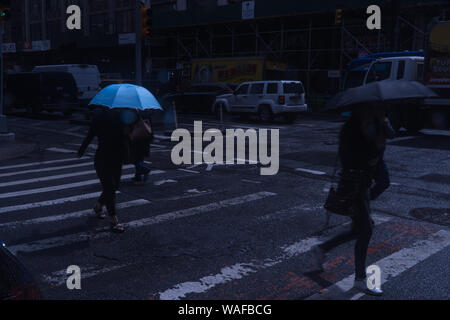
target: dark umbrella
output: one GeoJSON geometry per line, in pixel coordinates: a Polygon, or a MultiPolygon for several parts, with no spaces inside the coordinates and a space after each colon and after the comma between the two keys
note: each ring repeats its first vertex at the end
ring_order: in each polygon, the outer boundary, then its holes
{"type": "Polygon", "coordinates": [[[334,96],[327,104],[326,110],[337,109],[345,109],[353,105],[374,102],[391,102],[409,99],[420,99],[434,97],[438,96],[432,90],[418,82],[401,80],[386,80],[384,81],[373,82],[369,84],[349,89],[334,96]]]}

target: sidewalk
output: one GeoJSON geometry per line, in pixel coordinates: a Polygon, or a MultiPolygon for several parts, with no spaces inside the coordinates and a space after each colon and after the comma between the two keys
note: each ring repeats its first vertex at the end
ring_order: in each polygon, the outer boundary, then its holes
{"type": "Polygon", "coordinates": [[[22,156],[37,150],[37,144],[23,141],[17,139],[9,142],[5,141],[0,141],[0,161],[14,158],[22,156]]]}

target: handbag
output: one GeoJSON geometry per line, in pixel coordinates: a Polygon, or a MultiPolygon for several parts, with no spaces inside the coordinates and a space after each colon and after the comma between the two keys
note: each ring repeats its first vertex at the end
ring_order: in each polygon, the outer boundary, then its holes
{"type": "Polygon", "coordinates": [[[148,119],[144,120],[141,118],[135,125],[133,128],[132,132],[130,134],[130,139],[133,141],[143,139],[147,139],[151,138],[152,134],[151,122],[148,119]]]}
{"type": "MultiPolygon", "coordinates": [[[[340,173],[340,178],[336,188],[331,185],[324,207],[328,211],[340,215],[351,217],[356,214],[356,205],[359,198],[364,176],[364,172],[357,170],[348,170],[340,173]]],[[[337,156],[333,174],[332,181],[335,181],[335,177],[337,172],[338,158],[337,156]]]]}

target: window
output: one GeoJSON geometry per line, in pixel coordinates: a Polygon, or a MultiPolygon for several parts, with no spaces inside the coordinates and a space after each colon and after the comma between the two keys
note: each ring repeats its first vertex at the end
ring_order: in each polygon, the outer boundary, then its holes
{"type": "Polygon", "coordinates": [[[368,73],[366,83],[368,83],[376,81],[381,81],[389,78],[391,73],[391,70],[392,62],[378,62],[374,64],[373,64],[368,73]]]}
{"type": "Polygon", "coordinates": [[[119,33],[130,33],[134,32],[135,28],[135,25],[134,20],[135,14],[134,10],[127,10],[125,11],[121,11],[116,13],[116,22],[115,24],[117,29],[116,32],[119,33]]]}
{"type": "Polygon", "coordinates": [[[240,95],[247,94],[248,92],[249,85],[247,84],[243,85],[242,85],[237,89],[236,94],[236,95],[240,95]]]}
{"type": "Polygon", "coordinates": [[[46,11],[47,17],[52,18],[59,18],[61,15],[61,1],[59,0],[46,0],[46,11]]]}
{"type": "Polygon", "coordinates": [[[417,66],[417,73],[416,77],[417,81],[423,81],[424,79],[423,80],[424,74],[424,64],[422,63],[418,63],[417,66]]]}
{"type": "Polygon", "coordinates": [[[290,83],[283,83],[283,86],[284,94],[303,94],[304,92],[303,86],[300,83],[296,82],[292,82],[290,83]]]}
{"type": "Polygon", "coordinates": [[[406,61],[403,60],[399,61],[398,65],[397,76],[397,80],[399,79],[403,79],[405,70],[405,62],[406,61]]]}
{"type": "Polygon", "coordinates": [[[276,83],[268,83],[267,88],[267,92],[265,93],[270,94],[277,94],[278,92],[278,84],[276,83]]]}
{"type": "Polygon", "coordinates": [[[107,19],[107,15],[105,14],[97,14],[95,15],[91,15],[90,18],[90,30],[91,34],[95,35],[105,35],[108,27],[107,19]]]}
{"type": "Polygon", "coordinates": [[[264,83],[259,83],[257,84],[252,84],[250,91],[251,94],[262,94],[264,89],[264,83]]]}
{"type": "Polygon", "coordinates": [[[187,10],[187,0],[177,0],[176,3],[176,10],[179,11],[183,11],[187,10]]]}
{"type": "Polygon", "coordinates": [[[364,71],[354,70],[348,72],[347,77],[345,81],[344,89],[347,89],[360,86],[363,85],[365,74],[366,76],[366,72],[364,71]]]}

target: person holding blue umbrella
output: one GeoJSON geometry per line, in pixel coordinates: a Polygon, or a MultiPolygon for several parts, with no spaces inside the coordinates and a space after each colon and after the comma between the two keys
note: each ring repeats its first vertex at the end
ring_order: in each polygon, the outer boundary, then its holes
{"type": "Polygon", "coordinates": [[[130,135],[132,132],[132,126],[138,121],[135,110],[143,110],[152,109],[163,110],[152,94],[144,88],[129,84],[120,84],[116,85],[110,85],[99,92],[89,104],[98,108],[95,111],[89,131],[78,152],[80,158],[94,138],[97,137],[98,141],[98,145],[95,156],[94,166],[102,187],[102,193],[94,207],[94,212],[98,218],[104,219],[106,216],[102,209],[105,206],[111,220],[111,231],[118,233],[124,232],[124,227],[119,223],[116,212],[115,203],[115,195],[120,183],[122,168],[123,164],[129,162],[130,154],[130,135]]]}

